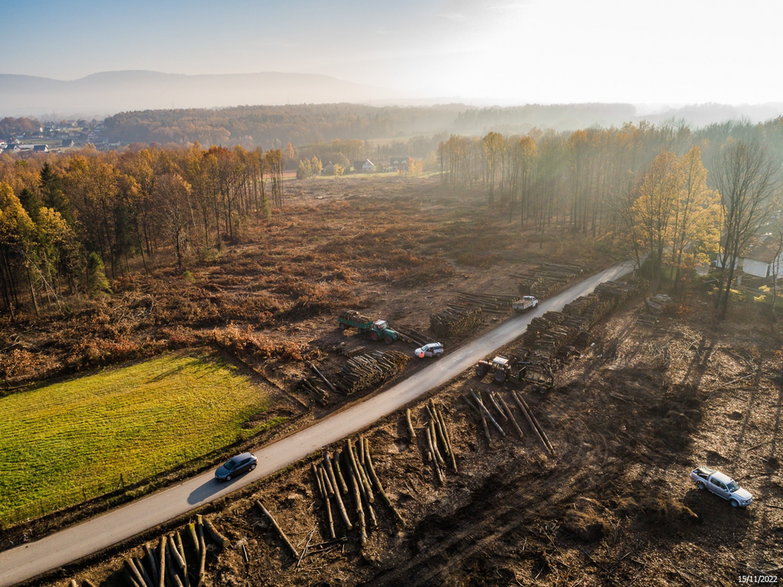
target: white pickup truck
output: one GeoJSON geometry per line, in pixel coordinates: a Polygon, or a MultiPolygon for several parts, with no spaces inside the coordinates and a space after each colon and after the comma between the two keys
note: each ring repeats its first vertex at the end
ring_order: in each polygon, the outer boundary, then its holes
{"type": "Polygon", "coordinates": [[[521,313],[533,309],[537,306],[539,302],[537,298],[531,295],[526,295],[512,301],[512,309],[516,312],[521,313]]]}
{"type": "Polygon", "coordinates": [[[698,488],[702,490],[706,489],[728,501],[732,507],[747,507],[752,501],[752,497],[751,493],[742,487],[728,475],[705,466],[694,469],[690,474],[690,477],[696,484],[698,488]]]}

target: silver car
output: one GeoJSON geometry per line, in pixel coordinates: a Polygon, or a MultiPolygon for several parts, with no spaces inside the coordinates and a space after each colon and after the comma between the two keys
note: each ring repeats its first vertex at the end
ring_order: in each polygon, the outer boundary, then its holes
{"type": "Polygon", "coordinates": [[[443,345],[439,342],[435,342],[426,344],[416,349],[413,354],[418,358],[433,357],[438,357],[444,354],[444,350],[443,345]]]}
{"type": "Polygon", "coordinates": [[[695,482],[698,489],[707,490],[719,496],[728,501],[732,507],[745,507],[751,504],[753,500],[751,493],[742,487],[728,475],[705,466],[701,466],[691,471],[690,478],[695,482]]]}

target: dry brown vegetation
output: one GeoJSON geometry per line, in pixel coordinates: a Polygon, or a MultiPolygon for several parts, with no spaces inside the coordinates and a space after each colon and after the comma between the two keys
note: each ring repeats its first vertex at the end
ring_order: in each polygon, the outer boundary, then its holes
{"type": "MultiPolygon", "coordinates": [[[[183,272],[170,267],[161,257],[162,268],[121,277],[112,282],[113,295],[96,300],[75,297],[65,302],[62,312],[53,308],[42,318],[27,317],[14,322],[5,317],[0,334],[0,376],[6,389],[111,363],[157,354],[163,349],[211,343],[261,359],[298,360],[319,329],[333,329],[333,317],[343,308],[374,307],[383,311],[406,306],[398,301],[428,288],[437,288],[440,300],[457,288],[473,286],[455,282],[489,267],[499,266],[494,287],[516,288],[504,273],[545,253],[546,258],[570,255],[561,242],[558,251],[531,251],[527,239],[514,225],[485,212],[479,195],[473,198],[444,193],[434,181],[391,181],[308,181],[291,187],[287,196],[290,203],[268,223],[253,229],[243,244],[229,247],[183,272]],[[317,320],[311,327],[296,326],[310,319],[317,320]]],[[[424,326],[430,300],[405,310],[424,326]]]]}
{"type": "MultiPolygon", "coordinates": [[[[298,549],[328,541],[324,506],[307,461],[211,508],[209,516],[232,543],[227,550],[210,554],[209,573],[213,585],[409,584],[416,585],[628,585],[642,582],[657,585],[735,585],[738,575],[781,572],[780,548],[783,541],[783,480],[779,466],[781,404],[780,353],[770,348],[780,341],[755,319],[729,322],[724,329],[709,325],[712,308],[695,298],[679,307],[679,317],[663,316],[651,324],[638,297],[631,300],[593,332],[578,358],[558,370],[556,387],[545,395],[529,391],[524,395],[554,445],[556,456],[547,456],[526,426],[523,440],[494,434],[488,446],[474,413],[462,399],[468,389],[498,389],[468,372],[432,396],[448,422],[460,472],[447,471],[442,483],[425,459],[426,447],[422,432],[428,421],[425,401],[411,408],[418,439],[411,443],[403,413],[395,414],[366,431],[378,475],[407,525],[398,525],[389,509],[376,504],[379,525],[363,548],[356,533],[326,552],[311,552],[298,564],[253,505],[258,498],[268,506],[298,549]],[[715,496],[697,491],[687,477],[692,466],[705,464],[728,471],[753,493],[757,501],[747,510],[736,510],[715,496]],[[242,543],[250,559],[243,560],[242,543]]],[[[122,565],[116,557],[79,575],[100,580],[122,565]]]]}
{"type": "MultiPolygon", "coordinates": [[[[228,549],[209,553],[209,585],[409,584],[414,585],[525,585],[736,584],[738,574],[781,573],[783,479],[779,470],[783,389],[780,377],[780,339],[763,318],[740,306],[731,321],[715,325],[711,306],[691,291],[666,315],[649,318],[639,297],[630,300],[582,341],[579,355],[556,372],[555,388],[544,394],[527,390],[523,394],[555,447],[555,456],[547,455],[524,424],[525,438],[493,436],[488,446],[476,416],[462,398],[470,389],[490,390],[494,385],[467,372],[433,395],[449,425],[460,472],[447,471],[442,484],[426,459],[426,442],[421,434],[411,443],[403,414],[395,414],[366,431],[379,477],[407,525],[397,525],[389,509],[376,506],[379,525],[363,548],[355,533],[332,549],[308,554],[298,565],[254,505],[257,498],[268,506],[297,548],[327,541],[326,516],[307,461],[206,509],[208,516],[230,541],[228,549]],[[700,463],[723,469],[752,491],[757,501],[747,510],[736,510],[715,496],[698,492],[687,479],[689,470],[700,463]]],[[[518,281],[508,276],[544,259],[595,267],[590,247],[566,234],[554,233],[539,247],[505,221],[486,215],[470,197],[446,194],[429,182],[303,183],[285,214],[273,220],[259,237],[191,270],[189,278],[162,271],[115,288],[118,296],[82,311],[87,320],[61,319],[74,339],[134,340],[143,354],[164,347],[212,342],[247,361],[272,384],[289,391],[306,370],[299,359],[310,358],[331,373],[345,360],[334,350],[367,344],[337,331],[334,316],[348,306],[410,328],[426,331],[429,316],[459,291],[514,293],[518,281]]],[[[13,333],[21,342],[14,350],[30,352],[31,367],[16,374],[16,382],[33,378],[39,363],[56,372],[70,356],[87,357],[87,349],[49,341],[60,331],[56,322],[13,333]]],[[[120,585],[123,555],[142,552],[139,543],[98,563],[68,572],[70,576],[120,585]]],[[[429,422],[424,402],[412,407],[414,425],[419,432],[429,422]]],[[[335,396],[327,408],[311,407],[315,417],[345,401],[335,396]]],[[[506,350],[518,354],[520,342],[506,350]]]]}

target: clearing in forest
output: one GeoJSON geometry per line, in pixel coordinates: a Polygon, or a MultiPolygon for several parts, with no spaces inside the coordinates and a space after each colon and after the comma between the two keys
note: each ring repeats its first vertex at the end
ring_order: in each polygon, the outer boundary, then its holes
{"type": "MultiPolygon", "coordinates": [[[[246,375],[217,355],[207,351],[169,354],[133,365],[109,369],[87,376],[49,385],[0,398],[3,425],[0,429],[0,526],[71,505],[166,471],[258,432],[258,428],[242,426],[253,416],[268,409],[271,398],[246,375]]],[[[261,428],[271,424],[260,419],[261,428]]]]}

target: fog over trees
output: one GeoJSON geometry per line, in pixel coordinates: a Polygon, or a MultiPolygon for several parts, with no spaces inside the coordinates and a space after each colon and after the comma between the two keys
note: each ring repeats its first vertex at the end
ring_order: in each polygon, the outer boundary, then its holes
{"type": "MultiPolygon", "coordinates": [[[[106,289],[98,272],[113,278],[128,271],[133,258],[146,268],[163,251],[169,251],[180,271],[215,247],[240,240],[249,223],[261,220],[283,205],[283,169],[295,170],[301,178],[317,175],[328,162],[341,165],[390,150],[417,151],[455,197],[466,190],[484,189],[490,210],[525,230],[543,232],[557,228],[584,234],[608,249],[648,258],[655,286],[665,264],[673,269],[676,285],[685,271],[719,254],[725,272],[717,311],[724,316],[729,291],[734,279],[734,263],[754,236],[769,229],[779,214],[780,157],[783,152],[783,118],[764,123],[724,123],[693,130],[683,124],[655,125],[645,123],[570,132],[534,130],[525,134],[510,135],[492,131],[482,136],[438,135],[388,143],[386,147],[351,138],[312,145],[269,150],[199,146],[144,147],[106,152],[86,150],[24,158],[4,155],[0,159],[0,232],[1,310],[10,313],[27,306],[37,312],[41,304],[58,304],[61,295],[85,290],[95,295],[106,289]]],[[[418,173],[421,160],[408,158],[418,173]]]]}

